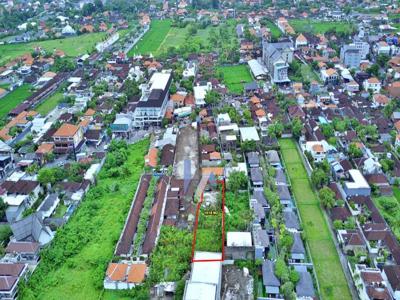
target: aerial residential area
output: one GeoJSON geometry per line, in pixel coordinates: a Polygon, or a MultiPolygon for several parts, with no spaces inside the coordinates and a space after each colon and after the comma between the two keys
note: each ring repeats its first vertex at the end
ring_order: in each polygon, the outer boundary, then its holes
{"type": "Polygon", "coordinates": [[[327,299],[400,300],[400,9],[398,1],[216,0],[58,0],[52,1],[0,0],[0,299],[145,300],[269,300],[273,299],[306,300],[327,299]]]}

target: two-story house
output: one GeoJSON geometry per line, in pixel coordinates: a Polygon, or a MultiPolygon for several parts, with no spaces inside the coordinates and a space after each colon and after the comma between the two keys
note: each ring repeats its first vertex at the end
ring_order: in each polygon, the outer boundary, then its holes
{"type": "Polygon", "coordinates": [[[84,136],[82,128],[78,126],[71,124],[65,123],[53,134],[54,146],[54,153],[61,154],[72,153],[76,153],[80,149],[84,142],[84,136]]]}

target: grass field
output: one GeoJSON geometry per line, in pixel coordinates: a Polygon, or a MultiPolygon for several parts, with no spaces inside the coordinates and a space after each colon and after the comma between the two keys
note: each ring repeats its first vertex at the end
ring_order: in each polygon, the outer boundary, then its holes
{"type": "Polygon", "coordinates": [[[31,90],[31,86],[27,84],[25,84],[9,93],[4,97],[0,99],[0,118],[2,118],[6,117],[11,110],[12,110],[25,100],[32,94],[31,90]]]}
{"type": "MultiPolygon", "coordinates": [[[[171,47],[179,47],[183,45],[186,41],[189,28],[189,25],[184,28],[172,27],[171,28],[163,41],[160,46],[158,50],[159,53],[171,47]]],[[[193,36],[195,40],[201,42],[205,46],[209,45],[208,39],[211,29],[216,27],[209,26],[204,29],[199,29],[195,35],[193,36]]]]}
{"type": "Polygon", "coordinates": [[[132,56],[135,54],[151,54],[149,53],[155,54],[164,40],[171,28],[172,20],[155,20],[151,22],[151,26],[149,30],[139,42],[128,52],[128,56],[132,56]]]}
{"type": "Polygon", "coordinates": [[[218,67],[216,71],[222,72],[224,77],[223,81],[226,85],[230,92],[239,94],[243,94],[244,84],[254,81],[251,76],[250,71],[247,65],[236,65],[234,66],[226,66],[218,67]]]}
{"type": "Polygon", "coordinates": [[[92,187],[76,212],[70,219],[67,224],[58,231],[50,247],[42,252],[41,261],[26,286],[22,288],[20,299],[73,299],[98,300],[102,294],[104,277],[108,262],[112,259],[114,250],[125,221],[136,188],[141,174],[143,170],[144,156],[148,148],[148,139],[129,146],[128,151],[128,157],[125,165],[131,173],[125,176],[101,178],[108,170],[102,169],[98,177],[96,186],[92,187]],[[113,192],[109,192],[112,187],[113,192]]]}
{"type": "Polygon", "coordinates": [[[290,24],[297,33],[302,32],[313,33],[317,34],[318,32],[322,34],[328,31],[333,29],[337,32],[351,33],[354,29],[352,24],[347,22],[342,21],[338,22],[328,21],[311,21],[308,19],[293,19],[289,20],[290,24]]]}
{"type": "Polygon", "coordinates": [[[61,99],[62,101],[63,97],[63,93],[60,91],[58,91],[46,99],[39,105],[34,109],[43,116],[45,116],[57,106],[61,99]]]}
{"type": "Polygon", "coordinates": [[[62,39],[58,39],[34,42],[25,43],[17,44],[12,44],[0,45],[0,65],[3,65],[9,61],[15,58],[24,54],[32,52],[35,47],[40,47],[49,52],[51,52],[55,49],[60,49],[64,51],[67,56],[75,57],[83,54],[94,49],[94,46],[103,39],[106,35],[106,33],[103,32],[99,33],[91,33],[62,39]]]}
{"type": "Polygon", "coordinates": [[[321,291],[321,295],[323,299],[352,299],[347,284],[332,237],[322,211],[317,197],[312,189],[306,172],[294,141],[290,139],[280,139],[279,144],[281,148],[281,152],[286,166],[286,170],[291,182],[293,192],[296,198],[296,203],[302,220],[306,238],[310,246],[310,250],[321,291]]]}
{"type": "MultiPolygon", "coordinates": [[[[172,22],[171,20],[153,20],[151,26],[151,28],[137,44],[137,45],[128,52],[128,56],[133,56],[137,54],[152,54],[156,56],[163,54],[168,48],[173,47],[178,48],[186,44],[189,29],[189,25],[183,28],[171,26],[172,22]]],[[[204,29],[198,29],[196,33],[192,36],[195,42],[199,42],[206,48],[209,44],[209,39],[211,29],[218,30],[218,27],[209,26],[204,29]]]]}

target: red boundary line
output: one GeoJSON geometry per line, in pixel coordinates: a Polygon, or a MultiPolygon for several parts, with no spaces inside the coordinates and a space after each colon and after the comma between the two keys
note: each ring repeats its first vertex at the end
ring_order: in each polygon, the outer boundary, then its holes
{"type": "Polygon", "coordinates": [[[225,209],[224,211],[225,205],[225,181],[223,180],[218,180],[217,183],[222,185],[222,254],[221,259],[201,259],[195,260],[194,257],[196,242],[197,235],[198,221],[200,208],[202,203],[204,199],[203,200],[204,191],[202,192],[199,203],[197,204],[196,215],[194,226],[194,234],[192,244],[192,257],[191,261],[194,262],[220,262],[224,261],[225,255],[224,251],[225,235],[225,209]]]}

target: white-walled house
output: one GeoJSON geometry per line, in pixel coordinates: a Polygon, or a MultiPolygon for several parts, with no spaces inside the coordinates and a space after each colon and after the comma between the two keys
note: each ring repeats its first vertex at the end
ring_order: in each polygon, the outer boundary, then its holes
{"type": "Polygon", "coordinates": [[[381,89],[381,82],[375,77],[371,77],[363,82],[363,86],[366,91],[371,91],[374,93],[379,93],[381,89]]]}

